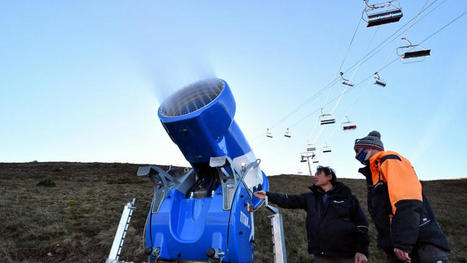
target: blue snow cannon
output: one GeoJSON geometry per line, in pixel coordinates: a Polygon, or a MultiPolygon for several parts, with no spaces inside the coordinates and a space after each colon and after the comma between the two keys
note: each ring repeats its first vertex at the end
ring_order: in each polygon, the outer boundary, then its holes
{"type": "Polygon", "coordinates": [[[254,254],[254,212],[264,201],[254,197],[253,192],[269,189],[268,179],[259,166],[260,160],[256,158],[234,118],[236,107],[233,95],[227,83],[220,79],[206,79],[187,86],[175,93],[163,102],[157,113],[163,126],[172,140],[177,145],[192,168],[184,171],[173,169],[164,170],[156,166],[145,166],[138,169],[138,176],[148,176],[154,185],[154,195],[145,228],[145,252],[152,260],[157,259],[172,261],[181,260],[207,262],[253,262],[254,254]]]}

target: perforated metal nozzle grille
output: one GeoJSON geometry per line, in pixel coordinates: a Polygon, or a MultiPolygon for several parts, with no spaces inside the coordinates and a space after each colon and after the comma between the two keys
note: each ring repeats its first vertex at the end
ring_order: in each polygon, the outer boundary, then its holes
{"type": "Polygon", "coordinates": [[[172,95],[163,102],[160,109],[162,115],[169,117],[173,117],[185,115],[200,109],[207,105],[219,96],[222,91],[224,87],[224,82],[219,79],[208,79],[197,82],[185,87],[179,91],[172,95]]]}

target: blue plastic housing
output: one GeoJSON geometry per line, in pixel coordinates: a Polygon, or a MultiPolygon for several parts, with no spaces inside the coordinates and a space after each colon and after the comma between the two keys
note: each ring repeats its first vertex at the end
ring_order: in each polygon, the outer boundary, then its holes
{"type": "MultiPolygon", "coordinates": [[[[157,212],[150,211],[147,221],[146,238],[146,247],[156,248],[160,250],[159,258],[167,260],[187,260],[208,261],[207,250],[212,248],[221,253],[223,262],[252,262],[254,253],[254,211],[248,211],[248,207],[258,208],[262,201],[254,197],[251,193],[259,189],[268,190],[269,186],[266,175],[257,167],[256,173],[246,174],[254,179],[247,182],[240,180],[235,186],[231,209],[225,209],[223,187],[219,184],[210,196],[199,198],[191,198],[176,189],[171,189],[166,196],[157,212]],[[259,178],[253,178],[259,174],[259,178]]],[[[192,84],[174,94],[165,101],[157,111],[162,124],[172,140],[180,149],[186,159],[190,162],[198,178],[205,176],[204,171],[200,167],[206,167],[211,171],[220,171],[218,167],[209,166],[210,158],[224,156],[231,161],[227,165],[237,172],[241,171],[240,162],[254,162],[255,158],[243,134],[233,119],[236,107],[233,95],[228,85],[224,80],[216,79],[209,79],[192,84]]]]}

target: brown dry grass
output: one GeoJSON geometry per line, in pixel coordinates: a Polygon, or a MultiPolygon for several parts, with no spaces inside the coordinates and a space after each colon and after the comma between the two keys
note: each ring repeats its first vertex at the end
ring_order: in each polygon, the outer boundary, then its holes
{"type": "MultiPolygon", "coordinates": [[[[122,252],[124,260],[141,262],[146,259],[142,252],[142,242],[141,238],[146,216],[152,196],[152,188],[149,180],[136,177],[137,164],[102,163],[34,163],[0,163],[0,254],[1,262],[103,262],[108,254],[124,204],[136,197],[136,210],[133,215],[130,229],[122,252]],[[56,187],[41,187],[36,184],[44,178],[50,178],[56,183],[56,187]]],[[[447,235],[453,248],[450,256],[451,262],[466,262],[467,254],[467,212],[465,208],[467,204],[467,180],[424,181],[424,190],[431,202],[441,226],[447,235]]],[[[288,262],[311,262],[312,258],[307,252],[303,211],[280,209],[283,215],[288,257],[288,262]]],[[[263,208],[255,212],[256,239],[255,262],[272,262],[272,247],[268,213],[263,208]]],[[[311,178],[304,176],[282,175],[270,177],[271,191],[290,193],[299,193],[308,191],[307,186],[311,184],[311,178]]],[[[366,207],[366,190],[363,180],[342,179],[360,199],[362,207],[366,207]]],[[[384,255],[375,248],[376,231],[372,225],[370,232],[372,238],[370,262],[384,262],[384,255]]]]}

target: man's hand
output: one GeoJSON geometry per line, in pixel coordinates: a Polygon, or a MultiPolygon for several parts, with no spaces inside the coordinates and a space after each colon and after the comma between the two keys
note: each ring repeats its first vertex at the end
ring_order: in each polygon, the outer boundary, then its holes
{"type": "Polygon", "coordinates": [[[409,257],[408,253],[404,251],[397,248],[394,248],[394,252],[397,257],[402,261],[405,263],[409,263],[411,262],[411,258],[409,257]]]}
{"type": "Polygon", "coordinates": [[[365,255],[361,253],[357,252],[355,255],[355,263],[367,263],[368,260],[367,259],[366,255],[365,255]]]}
{"type": "Polygon", "coordinates": [[[266,196],[266,192],[264,191],[256,191],[258,192],[254,192],[254,195],[258,198],[263,200],[263,198],[264,200],[266,196]]]}

